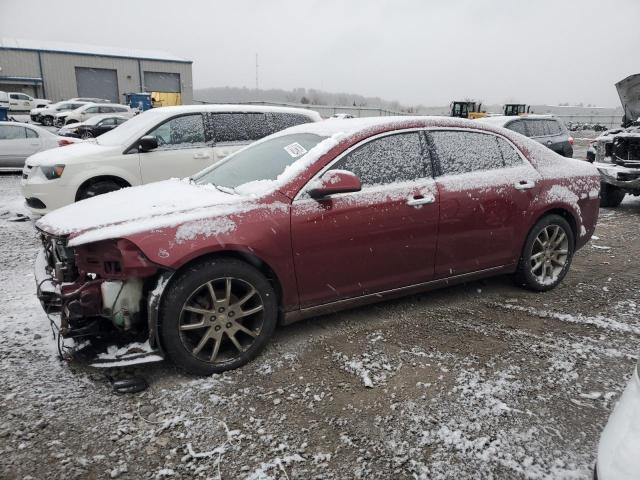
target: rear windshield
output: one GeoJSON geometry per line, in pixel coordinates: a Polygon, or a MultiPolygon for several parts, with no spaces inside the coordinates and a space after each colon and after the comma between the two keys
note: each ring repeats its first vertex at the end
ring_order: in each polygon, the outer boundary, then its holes
{"type": "Polygon", "coordinates": [[[275,180],[283,173],[286,168],[305,156],[307,152],[327,137],[306,133],[280,136],[253,144],[244,149],[237,152],[222,163],[195,176],[194,179],[197,184],[210,184],[230,188],[235,188],[246,183],[262,180],[275,180]]]}

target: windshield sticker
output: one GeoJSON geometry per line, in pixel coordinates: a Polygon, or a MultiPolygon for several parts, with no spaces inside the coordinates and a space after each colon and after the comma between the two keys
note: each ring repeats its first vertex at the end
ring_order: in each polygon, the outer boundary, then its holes
{"type": "Polygon", "coordinates": [[[293,158],[297,158],[307,153],[307,150],[302,146],[299,143],[295,142],[284,147],[285,151],[293,158]]]}

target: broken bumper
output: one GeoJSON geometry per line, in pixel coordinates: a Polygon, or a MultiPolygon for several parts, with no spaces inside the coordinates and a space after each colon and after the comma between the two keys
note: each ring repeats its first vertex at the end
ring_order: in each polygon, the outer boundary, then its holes
{"type": "Polygon", "coordinates": [[[640,169],[629,168],[609,163],[594,163],[600,173],[602,182],[621,188],[631,190],[640,190],[640,169]]]}

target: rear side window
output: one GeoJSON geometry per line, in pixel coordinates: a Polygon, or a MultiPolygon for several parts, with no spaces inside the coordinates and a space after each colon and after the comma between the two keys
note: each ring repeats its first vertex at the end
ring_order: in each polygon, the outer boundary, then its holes
{"type": "Polygon", "coordinates": [[[22,139],[26,138],[26,129],[23,127],[4,125],[0,125],[0,140],[11,140],[22,139]]]}
{"type": "Polygon", "coordinates": [[[544,120],[526,120],[527,127],[530,137],[540,137],[546,135],[545,130],[544,120]]]}
{"type": "Polygon", "coordinates": [[[248,129],[246,114],[241,112],[236,113],[216,113],[211,115],[211,122],[215,140],[218,143],[233,142],[245,142],[249,140],[248,129]]]}
{"type": "Polygon", "coordinates": [[[270,133],[274,133],[293,126],[311,122],[310,118],[304,115],[293,113],[273,112],[267,114],[269,118],[270,127],[270,133]]]}
{"type": "Polygon", "coordinates": [[[505,127],[510,130],[511,130],[526,136],[527,134],[524,122],[520,120],[516,121],[514,121],[510,123],[505,127]]]}
{"type": "Polygon", "coordinates": [[[368,186],[381,185],[414,180],[431,176],[430,163],[427,159],[427,149],[419,132],[410,132],[390,135],[372,140],[352,151],[336,163],[332,168],[351,171],[360,178],[361,182],[364,187],[368,186]]]}
{"type": "Polygon", "coordinates": [[[561,128],[558,122],[554,120],[546,120],[544,121],[545,127],[545,131],[547,135],[559,135],[562,133],[561,128]]]}
{"type": "Polygon", "coordinates": [[[512,148],[505,141],[493,135],[475,132],[455,131],[433,131],[428,134],[431,140],[434,152],[437,157],[442,175],[454,175],[502,168],[508,166],[505,160],[506,155],[510,163],[515,161],[513,154],[518,155],[515,151],[510,152],[507,148],[512,148]],[[501,145],[500,141],[507,145],[501,145]]]}

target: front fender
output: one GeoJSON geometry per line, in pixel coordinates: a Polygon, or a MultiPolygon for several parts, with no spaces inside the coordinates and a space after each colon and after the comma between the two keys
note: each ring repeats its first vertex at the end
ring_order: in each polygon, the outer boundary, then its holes
{"type": "Polygon", "coordinates": [[[166,287],[169,283],[175,272],[176,271],[164,271],[155,278],[155,282],[152,284],[147,297],[147,310],[148,320],[149,342],[152,347],[160,351],[164,357],[164,352],[158,335],[159,319],[159,310],[166,287]]]}

